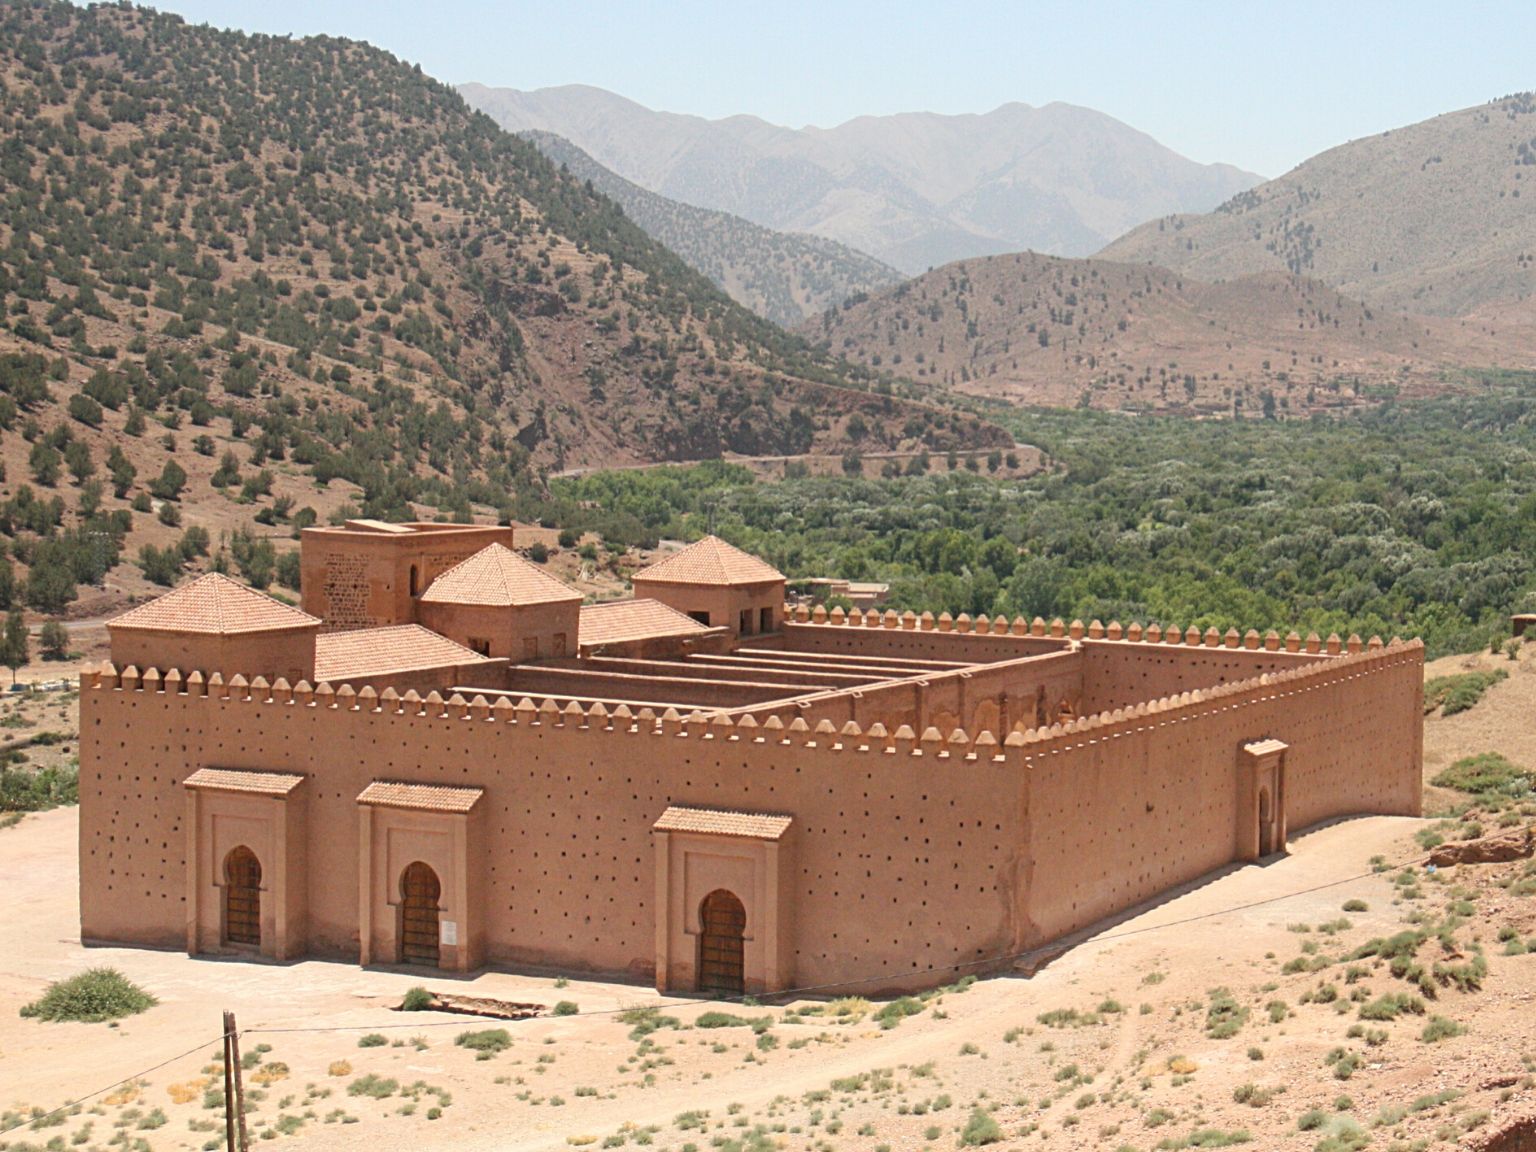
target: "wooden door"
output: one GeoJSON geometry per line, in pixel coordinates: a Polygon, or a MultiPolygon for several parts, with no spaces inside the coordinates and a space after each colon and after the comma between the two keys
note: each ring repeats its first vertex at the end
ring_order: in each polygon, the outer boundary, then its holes
{"type": "Polygon", "coordinates": [[[262,872],[259,860],[249,848],[242,845],[231,850],[224,863],[225,897],[224,924],[224,944],[260,948],[261,934],[260,888],[262,872]]]}
{"type": "Polygon", "coordinates": [[[435,870],[419,860],[406,867],[401,879],[400,962],[436,967],[439,963],[439,903],[441,887],[435,870]]]}
{"type": "Polygon", "coordinates": [[[746,917],[743,905],[733,893],[721,888],[709,894],[702,903],[700,913],[701,928],[698,973],[698,992],[722,998],[738,997],[744,994],[744,936],[746,917]]]}

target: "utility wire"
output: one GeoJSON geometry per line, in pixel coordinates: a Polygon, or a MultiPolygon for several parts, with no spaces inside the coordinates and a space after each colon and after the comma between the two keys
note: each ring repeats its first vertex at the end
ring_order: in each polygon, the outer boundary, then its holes
{"type": "MultiPolygon", "coordinates": [[[[206,1047],[209,1042],[205,1041],[180,1054],[93,1092],[83,1095],[39,1116],[29,1116],[0,1130],[0,1136],[55,1117],[82,1103],[112,1091],[188,1057],[206,1047]]],[[[227,1034],[222,1034],[213,1041],[225,1039],[227,1034]]]]}
{"type": "MultiPolygon", "coordinates": [[[[1112,942],[1248,910],[1319,892],[1386,872],[1427,862],[1428,856],[1420,856],[1374,867],[1370,872],[1356,874],[1287,893],[1192,915],[1184,918],[1096,936],[1082,941],[1075,947],[1112,942]]],[[[301,1033],[370,1032],[399,1029],[418,1030],[435,1027],[462,1027],[466,1021],[462,1019],[377,1025],[239,1028],[235,1035],[268,1035],[301,1033]]],[[[28,1117],[0,1130],[0,1136],[60,1115],[75,1106],[105,1094],[188,1057],[210,1044],[207,1040],[182,1053],[100,1089],[78,1097],[41,1116],[28,1117]]],[[[909,976],[924,976],[1007,962],[1018,962],[1032,957],[1063,950],[1067,946],[1055,941],[1026,950],[914,970],[909,976]]],[[[773,999],[785,999],[813,993],[834,991],[864,984],[886,977],[888,972],[873,976],[797,987],[765,994],[773,999]]],[[[656,1007],[681,1008],[714,1004],[743,1004],[750,996],[683,1000],[656,1007]]],[[[582,1012],[584,1018],[621,1015],[635,1009],[631,1007],[582,1012]]],[[[228,1038],[223,1033],[213,1041],[228,1038]]]]}

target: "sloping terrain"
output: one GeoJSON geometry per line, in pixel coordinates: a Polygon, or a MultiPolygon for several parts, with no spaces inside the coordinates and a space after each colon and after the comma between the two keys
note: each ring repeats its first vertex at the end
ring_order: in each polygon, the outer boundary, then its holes
{"type": "Polygon", "coordinates": [[[1285,175],[1241,193],[1205,215],[1173,215],[1144,224],[1099,252],[1104,259],[1155,264],[1210,281],[1268,271],[1285,271],[1315,277],[1378,308],[1450,316],[1470,314],[1495,301],[1528,301],[1536,284],[1536,93],[1522,93],[1345,144],[1312,158],[1285,175]]]}
{"type": "Polygon", "coordinates": [[[1074,260],[1025,253],[960,262],[935,270],[885,293],[829,311],[800,329],[832,352],[875,370],[890,370],[917,380],[1023,403],[1280,416],[1355,405],[1388,395],[1424,394],[1450,386],[1463,366],[1522,368],[1536,352],[1536,332],[1532,328],[1400,315],[1353,301],[1315,279],[1277,271],[1214,284],[1162,268],[1097,260],[1074,260]]]}
{"type": "MultiPolygon", "coordinates": [[[[81,584],[99,584],[126,548],[175,546],[178,555],[144,565],[165,580],[229,532],[354,509],[381,516],[409,514],[415,501],[454,515],[503,509],[548,466],[843,449],[845,420],[857,410],[894,442],[1012,443],[972,418],[861,390],[874,383],[736,305],[627,219],[617,207],[466,106],[454,92],[384,52],[344,40],[244,37],[128,6],[83,9],[50,1],[0,4],[0,184],[0,526],[23,573],[0,569],[0,607],[16,580],[29,607],[57,613],[81,584]]],[[[240,543],[233,558],[243,567],[254,546],[240,543]]]]}
{"type": "Polygon", "coordinates": [[[810,234],[777,232],[728,213],[693,206],[655,194],[611,172],[563,137],[545,131],[523,133],[552,161],[619,204],[640,227],[741,304],[774,323],[791,327],[842,301],[891,287],[905,279],[898,271],[848,246],[810,234]]]}
{"type": "Polygon", "coordinates": [[[560,134],[617,174],[651,191],[684,203],[726,211],[776,230],[811,233],[839,241],[913,275],[955,259],[1025,249],[1083,257],[1145,219],[1175,211],[1203,211],[1261,179],[1226,165],[1197,165],[1128,126],[1093,110],[1055,102],[1040,109],[1013,102],[983,115],[946,116],[924,113],[858,118],[833,128],[786,129],[747,115],[717,121],[655,111],[598,88],[569,86],[527,92],[467,83],[459,91],[512,132],[539,130],[560,134]]]}

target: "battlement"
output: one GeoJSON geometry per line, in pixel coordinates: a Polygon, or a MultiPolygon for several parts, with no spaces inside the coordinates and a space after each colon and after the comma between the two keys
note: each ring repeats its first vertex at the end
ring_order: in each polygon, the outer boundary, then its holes
{"type": "Polygon", "coordinates": [[[1406,664],[1423,667],[1423,642],[1394,640],[1385,645],[1376,638],[1334,658],[1207,688],[1201,688],[1046,725],[1003,732],[927,726],[919,732],[909,725],[862,724],[769,715],[764,719],[718,711],[639,708],[543,698],[495,692],[473,694],[384,690],[276,678],[191,674],[106,664],[82,671],[81,690],[162,694],[187,698],[460,722],[502,724],[513,727],[637,735],[647,734],[697,740],[950,759],[1030,760],[1077,742],[1180,721],[1197,714],[1320,689],[1406,664]]]}
{"type": "Polygon", "coordinates": [[[785,607],[786,623],[835,627],[879,629],[1041,639],[1105,641],[1195,647],[1256,650],[1336,656],[1385,646],[1379,635],[1364,641],[1356,633],[1343,640],[1335,632],[1323,640],[1313,631],[1304,639],[1293,629],[1283,638],[1272,629],[1261,635],[1255,628],[1242,633],[1231,627],[1224,633],[1212,627],[1202,631],[1194,625],[1182,630],[1175,626],[1110,623],[1054,620],[997,617],[923,613],[855,609],[845,612],[840,606],[828,611],[822,604],[810,609],[804,604],[785,607]]]}

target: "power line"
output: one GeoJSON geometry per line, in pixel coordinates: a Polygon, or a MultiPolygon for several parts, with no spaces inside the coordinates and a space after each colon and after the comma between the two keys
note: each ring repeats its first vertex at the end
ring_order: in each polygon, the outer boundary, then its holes
{"type": "MultiPolygon", "coordinates": [[[[1171,921],[1094,936],[1076,946],[1109,943],[1248,910],[1323,891],[1388,871],[1428,862],[1427,854],[1375,867],[1369,872],[1356,874],[1271,897],[1225,907],[1171,921]]],[[[446,1021],[420,1021],[400,1024],[292,1027],[259,1027],[239,1029],[237,1035],[354,1032],[371,1032],[401,1029],[418,1030],[435,1027],[464,1027],[465,1018],[446,1021]]],[[[223,1032],[212,1041],[205,1041],[182,1053],[93,1092],[78,1097],[41,1116],[29,1117],[0,1130],[0,1136],[54,1117],[73,1107],[151,1074],[193,1054],[211,1043],[228,1038],[223,1032]]],[[[913,970],[909,975],[918,977],[1023,960],[1064,949],[1058,940],[1030,949],[913,970]]],[[[885,972],[872,976],[798,987],[765,994],[775,1000],[816,993],[824,993],[865,984],[889,976],[885,972]]],[[[684,1000],[668,1004],[665,1008],[683,1008],[713,1004],[743,1004],[750,996],[684,1000]]],[[[579,1013],[584,1018],[622,1015],[635,1009],[631,1007],[579,1013]]]]}
{"type": "Polygon", "coordinates": [[[83,1095],[39,1116],[28,1117],[5,1128],[0,1128],[0,1136],[57,1116],[80,1104],[105,1094],[168,1066],[198,1052],[212,1042],[216,1042],[225,1038],[223,1034],[212,1041],[202,1042],[187,1051],[100,1089],[83,1095]]]}

